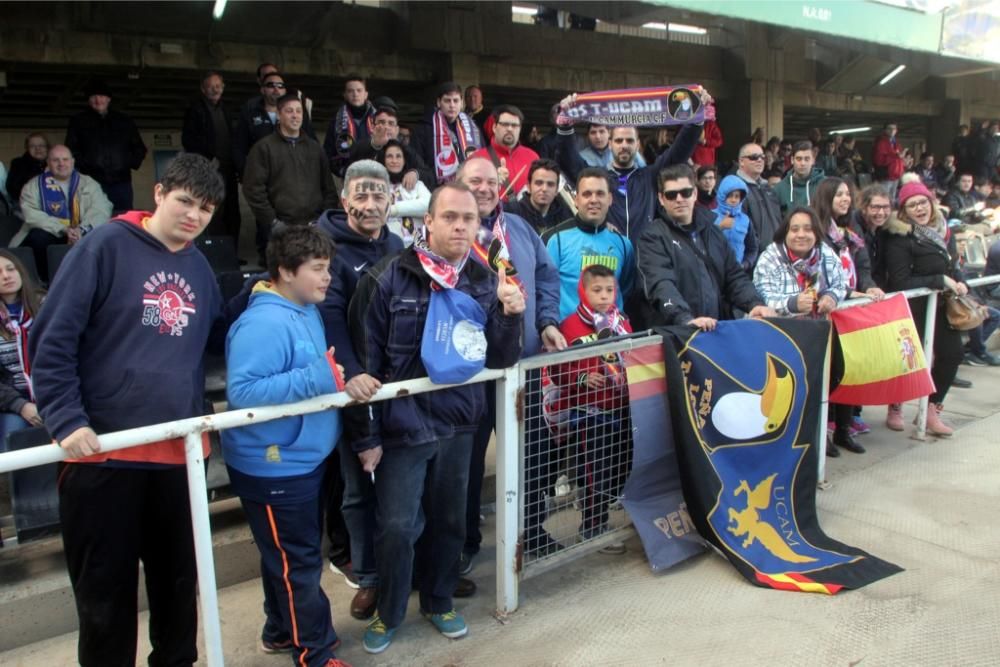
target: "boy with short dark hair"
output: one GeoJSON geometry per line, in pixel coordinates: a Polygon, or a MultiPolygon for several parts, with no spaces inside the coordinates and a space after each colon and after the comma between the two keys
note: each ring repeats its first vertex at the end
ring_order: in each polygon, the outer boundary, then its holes
{"type": "MultiPolygon", "coordinates": [[[[59,474],[60,515],[66,559],[80,621],[78,660],[83,665],[129,665],[136,661],[138,562],[142,561],[150,609],[151,664],[193,664],[197,658],[196,574],[183,438],[103,453],[96,435],[203,415],[204,380],[203,355],[210,336],[221,344],[222,299],[210,265],[191,242],[204,230],[225,193],[222,178],[205,157],[185,153],[172,161],[154,190],[155,212],[131,211],[85,235],[63,262],[29,338],[33,388],[48,431],[71,456],[59,474]]],[[[203,441],[203,456],[209,456],[207,436],[203,441]]]]}
{"type": "MultiPolygon", "coordinates": [[[[333,656],[339,641],[333,627],[328,600],[319,584],[322,572],[322,483],[326,460],[341,435],[340,412],[328,410],[223,431],[222,442],[232,489],[240,498],[260,554],[266,618],[260,646],[265,653],[292,652],[295,665],[332,667],[343,664],[333,656]]],[[[275,230],[266,250],[267,266],[271,280],[256,283],[247,309],[232,326],[227,341],[227,396],[230,407],[236,409],[294,402],[342,390],[342,370],[334,363],[333,348],[326,349],[324,327],[316,305],[324,300],[330,281],[329,263],[334,249],[327,236],[314,227],[290,226],[275,230]]]]}
{"type": "MultiPolygon", "coordinates": [[[[608,503],[619,496],[630,469],[631,447],[628,391],[624,363],[618,353],[583,358],[557,366],[549,376],[559,387],[559,397],[554,406],[568,447],[576,447],[584,462],[582,473],[586,489],[581,533],[585,539],[596,536],[607,530],[608,503]]],[[[632,333],[628,320],[616,307],[616,283],[614,271],[602,265],[590,265],[582,271],[578,289],[580,300],[576,312],[563,319],[560,329],[571,347],[632,333]]]]}

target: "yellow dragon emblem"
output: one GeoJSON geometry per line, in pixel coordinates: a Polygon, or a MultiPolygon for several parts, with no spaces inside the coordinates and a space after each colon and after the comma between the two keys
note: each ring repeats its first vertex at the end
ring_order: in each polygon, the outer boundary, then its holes
{"type": "Polygon", "coordinates": [[[747,507],[739,511],[733,508],[728,509],[729,523],[736,523],[727,527],[728,531],[738,537],[746,535],[742,543],[743,548],[749,548],[755,539],[774,556],[787,562],[796,563],[814,562],[818,559],[797,554],[784,540],[777,530],[771,525],[761,520],[758,510],[767,509],[770,505],[772,486],[776,473],[763,480],[751,491],[747,481],[741,480],[739,486],[733,491],[733,495],[738,497],[741,493],[746,493],[747,507]]]}

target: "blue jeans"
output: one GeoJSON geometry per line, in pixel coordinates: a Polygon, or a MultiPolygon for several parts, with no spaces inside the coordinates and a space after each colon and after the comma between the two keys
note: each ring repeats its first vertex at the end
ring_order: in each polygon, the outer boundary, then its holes
{"type": "Polygon", "coordinates": [[[343,480],[343,494],[341,510],[350,540],[350,558],[353,572],[362,588],[374,588],[378,586],[378,575],[376,567],[374,539],[376,522],[376,507],[375,488],[371,481],[370,474],[365,472],[357,455],[345,438],[339,444],[335,453],[340,456],[340,470],[343,480]]]}
{"type": "Polygon", "coordinates": [[[4,452],[8,451],[7,440],[7,435],[13,432],[29,428],[32,426],[18,414],[12,413],[0,413],[0,452],[4,452]]]}
{"type": "Polygon", "coordinates": [[[452,595],[457,584],[459,559],[465,536],[466,497],[473,433],[463,433],[428,444],[385,450],[376,471],[377,523],[375,550],[380,586],[378,605],[379,616],[388,628],[397,628],[404,619],[415,568],[419,582],[420,608],[427,613],[445,613],[453,609],[452,595]]]}
{"type": "Polygon", "coordinates": [[[1000,324],[1000,310],[992,307],[987,307],[988,315],[981,326],[969,331],[969,339],[967,345],[968,351],[974,354],[980,355],[986,352],[985,343],[1000,324]]]}

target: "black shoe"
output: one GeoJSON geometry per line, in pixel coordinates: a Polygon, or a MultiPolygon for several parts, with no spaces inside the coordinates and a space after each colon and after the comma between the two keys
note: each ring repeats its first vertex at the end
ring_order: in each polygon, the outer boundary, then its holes
{"type": "Polygon", "coordinates": [[[457,583],[453,596],[455,598],[467,598],[472,596],[476,593],[477,585],[470,579],[462,577],[459,577],[457,583]]]}
{"type": "Polygon", "coordinates": [[[459,568],[459,575],[467,575],[472,571],[474,554],[468,554],[463,551],[460,555],[459,568]]]}
{"type": "Polygon", "coordinates": [[[1000,366],[1000,358],[989,352],[985,351],[981,353],[973,355],[978,360],[985,365],[990,366],[1000,366]]]}
{"type": "Polygon", "coordinates": [[[962,363],[969,366],[978,366],[980,367],[988,365],[984,361],[979,358],[979,356],[971,352],[967,351],[964,355],[962,363]]]}
{"type": "Polygon", "coordinates": [[[956,376],[952,383],[952,387],[957,388],[965,389],[969,389],[973,387],[973,382],[969,381],[956,376]]]}
{"type": "Polygon", "coordinates": [[[833,442],[828,439],[826,449],[826,456],[833,458],[836,458],[840,456],[839,450],[833,442]]]}
{"type": "Polygon", "coordinates": [[[560,543],[554,540],[547,533],[543,532],[537,537],[525,540],[523,552],[525,557],[540,557],[550,555],[565,548],[560,543]]]}
{"type": "Polygon", "coordinates": [[[838,431],[833,434],[833,441],[835,446],[856,454],[861,454],[866,452],[865,448],[854,440],[848,433],[838,431]]]}

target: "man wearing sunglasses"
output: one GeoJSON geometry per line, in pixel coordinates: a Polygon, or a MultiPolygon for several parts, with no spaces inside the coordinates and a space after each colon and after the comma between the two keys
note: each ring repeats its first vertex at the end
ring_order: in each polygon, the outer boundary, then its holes
{"type": "Polygon", "coordinates": [[[747,185],[747,195],[742,206],[750,219],[758,238],[763,244],[761,249],[769,243],[782,223],[780,204],[777,195],[762,176],[766,163],[764,151],[760,145],[753,143],[747,143],[740,148],[736,175],[740,177],[747,185]]]}
{"type": "Polygon", "coordinates": [[[695,209],[696,190],[694,173],[688,165],[674,165],[660,172],[658,179],[658,198],[661,208],[659,215],[642,233],[636,246],[640,290],[644,291],[635,315],[641,323],[638,328],[686,324],[708,331],[713,330],[720,319],[732,319],[734,307],[746,312],[752,317],[775,317],[776,313],[765,305],[722,233],[713,223],[710,215],[703,209],[695,209]]]}
{"type": "MultiPolygon", "coordinates": [[[[262,74],[261,80],[260,95],[252,98],[246,103],[241,111],[233,141],[233,160],[238,174],[243,175],[250,150],[257,141],[274,133],[278,125],[278,116],[277,101],[288,91],[282,75],[277,70],[262,74]]],[[[316,136],[307,112],[303,116],[301,132],[315,140],[316,136]]]]}

